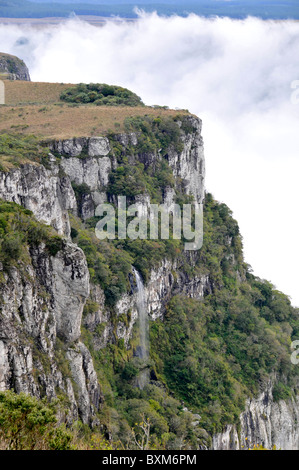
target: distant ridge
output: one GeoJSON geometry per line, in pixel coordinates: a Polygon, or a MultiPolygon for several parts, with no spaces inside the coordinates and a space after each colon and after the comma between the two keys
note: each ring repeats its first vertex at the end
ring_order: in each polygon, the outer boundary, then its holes
{"type": "Polygon", "coordinates": [[[103,4],[95,3],[95,0],[89,0],[89,3],[74,1],[70,3],[58,0],[54,3],[50,1],[41,1],[37,2],[24,0],[8,0],[4,1],[0,1],[0,18],[21,18],[68,17],[73,14],[80,16],[100,16],[104,17],[119,16],[123,18],[137,18],[138,16],[134,8],[137,6],[147,12],[151,12],[155,11],[159,14],[168,16],[174,14],[181,16],[186,16],[190,13],[194,13],[201,16],[210,17],[216,16],[243,19],[249,16],[253,16],[265,19],[281,20],[286,19],[299,19],[299,6],[297,0],[285,0],[281,3],[273,2],[273,0],[238,0],[230,1],[208,0],[193,0],[185,2],[174,0],[171,2],[163,0],[150,2],[127,0],[129,1],[118,0],[111,2],[107,1],[103,4]]]}
{"type": "Polygon", "coordinates": [[[26,65],[22,60],[15,56],[0,52],[0,78],[2,79],[15,80],[30,81],[30,76],[29,71],[26,65]]]}

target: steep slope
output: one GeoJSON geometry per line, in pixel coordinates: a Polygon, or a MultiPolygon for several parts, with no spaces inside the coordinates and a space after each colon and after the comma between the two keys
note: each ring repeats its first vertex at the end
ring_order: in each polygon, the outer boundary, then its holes
{"type": "Polygon", "coordinates": [[[76,246],[58,236],[54,231],[36,221],[31,212],[14,203],[1,202],[0,212],[1,216],[1,295],[0,348],[1,352],[0,383],[1,390],[13,390],[18,393],[23,392],[39,397],[46,396],[51,400],[57,396],[58,390],[68,398],[71,414],[69,420],[77,419],[79,410],[82,421],[91,424],[99,403],[100,392],[89,352],[79,340],[82,314],[85,301],[89,293],[89,273],[83,252],[76,246]],[[93,398],[93,403],[89,398],[88,390],[93,398]],[[72,385],[76,382],[76,392],[72,385]]]}
{"type": "MultiPolygon", "coordinates": [[[[167,449],[240,448],[248,443],[299,449],[296,405],[297,369],[290,361],[291,341],[298,338],[298,314],[287,298],[269,283],[253,276],[243,259],[241,238],[238,226],[227,206],[218,202],[204,190],[205,165],[200,120],[189,113],[144,107],[138,114],[125,108],[119,131],[109,129],[101,135],[85,135],[63,138],[59,135],[34,138],[17,128],[13,134],[0,134],[1,167],[0,178],[1,277],[0,356],[0,390],[24,391],[39,397],[65,397],[69,413],[67,420],[69,426],[77,419],[104,433],[113,447],[120,440],[124,447],[135,448],[140,434],[137,424],[144,419],[152,424],[149,445],[167,449]],[[150,218],[150,203],[164,204],[169,214],[176,204],[204,205],[204,240],[199,251],[185,251],[184,239],[98,239],[95,230],[100,219],[97,213],[98,205],[106,201],[117,213],[119,196],[126,196],[127,208],[134,203],[140,213],[150,218]],[[136,269],[139,275],[150,328],[150,355],[145,364],[140,355],[139,316],[136,269]],[[146,369],[148,373],[147,383],[140,388],[139,374],[146,369]],[[282,438],[288,425],[288,437],[282,438]]],[[[78,105],[77,111],[85,112],[87,105],[78,105]]],[[[43,110],[43,118],[46,123],[48,110],[43,110]]]]}

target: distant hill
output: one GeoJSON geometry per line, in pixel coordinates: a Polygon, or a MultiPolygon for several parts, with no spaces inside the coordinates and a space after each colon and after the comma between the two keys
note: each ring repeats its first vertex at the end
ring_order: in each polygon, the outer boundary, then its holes
{"type": "Polygon", "coordinates": [[[0,0],[0,17],[5,18],[34,18],[57,17],[67,17],[74,12],[77,15],[101,16],[108,17],[116,15],[126,18],[138,17],[133,7],[137,6],[148,12],[156,11],[160,14],[166,15],[177,14],[181,16],[185,16],[192,12],[202,16],[227,16],[233,18],[244,18],[248,16],[255,16],[264,19],[299,19],[299,6],[297,0],[286,0],[282,1],[266,0],[233,0],[229,1],[221,0],[193,0],[185,2],[177,0],[166,0],[151,2],[148,0],[138,0],[135,2],[131,0],[114,0],[104,3],[100,3],[99,0],[90,0],[86,3],[79,0],[56,0],[55,2],[50,0],[36,0],[32,1],[24,0],[0,0]]]}
{"type": "Polygon", "coordinates": [[[28,68],[22,60],[15,56],[4,53],[0,53],[0,77],[2,80],[5,79],[15,80],[30,81],[30,77],[28,68]]]}

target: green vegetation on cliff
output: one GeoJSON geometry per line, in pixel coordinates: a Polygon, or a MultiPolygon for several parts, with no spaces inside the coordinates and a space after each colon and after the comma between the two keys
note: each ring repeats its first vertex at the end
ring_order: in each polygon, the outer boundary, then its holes
{"type": "MultiPolygon", "coordinates": [[[[192,197],[185,194],[179,184],[175,185],[175,180],[167,159],[167,150],[171,147],[180,153],[182,146],[180,128],[175,122],[181,118],[184,125],[184,119],[178,113],[175,117],[163,116],[158,117],[145,115],[126,119],[125,124],[127,132],[135,132],[138,136],[138,141],[136,145],[127,146],[125,150],[118,140],[116,134],[108,134],[113,156],[117,158],[118,166],[111,171],[106,191],[111,203],[118,195],[127,197],[127,206],[135,202],[134,197],[140,195],[146,195],[152,203],[161,204],[167,188],[172,188],[175,192],[176,202],[181,204],[191,202],[192,197]],[[141,163],[140,158],[150,152],[154,155],[158,155],[153,164],[141,163]]],[[[115,240],[98,240],[95,234],[95,227],[100,217],[92,217],[84,222],[72,216],[72,238],[83,250],[86,256],[91,276],[93,282],[99,283],[104,290],[107,305],[113,306],[128,289],[128,275],[133,264],[147,281],[151,269],[155,268],[164,259],[176,259],[183,253],[183,240],[169,239],[160,239],[151,240],[149,236],[145,239],[118,239],[116,226],[115,240]]],[[[79,209],[82,204],[82,196],[90,193],[86,184],[78,185],[73,183],[79,209]]],[[[188,128],[185,122],[184,132],[192,132],[192,128],[188,128]]],[[[117,205],[113,205],[118,216],[117,205]]],[[[128,215],[127,224],[132,220],[128,215]]],[[[170,224],[170,234],[172,233],[170,224]]]]}
{"type": "Polygon", "coordinates": [[[11,134],[4,133],[0,135],[0,171],[6,171],[13,167],[18,167],[22,164],[30,162],[41,163],[47,164],[48,151],[44,145],[41,145],[39,139],[33,135],[11,134]]]}
{"type": "MultiPolygon", "coordinates": [[[[117,341],[100,351],[92,351],[101,377],[105,382],[106,401],[117,416],[111,425],[102,413],[102,420],[115,429],[115,439],[122,439],[127,424],[132,425],[137,413],[140,420],[143,415],[158,424],[152,427],[152,439],[167,448],[177,444],[182,428],[186,430],[186,447],[194,445],[199,433],[212,435],[221,431],[226,424],[237,423],[248,397],[257,395],[273,373],[279,378],[274,390],[274,399],[288,398],[294,394],[296,372],[290,361],[291,341],[299,337],[298,313],[291,305],[289,299],[268,282],[252,275],[249,266],[243,261],[242,240],[238,225],[227,206],[214,200],[212,194],[206,194],[204,208],[204,245],[196,255],[194,267],[188,262],[181,243],[176,240],[117,240],[101,242],[91,241],[88,225],[94,227],[97,219],[87,221],[78,228],[74,241],[85,250],[90,267],[94,270],[94,261],[101,255],[107,274],[106,279],[98,278],[113,311],[113,303],[120,298],[121,293],[129,289],[128,278],[131,264],[136,267],[147,281],[149,271],[166,258],[177,260],[181,271],[190,276],[206,276],[210,294],[199,300],[176,294],[168,303],[164,318],[151,323],[151,353],[150,368],[153,381],[143,390],[138,390],[134,381],[140,370],[137,358],[133,357],[134,336],[127,351],[121,341],[117,341]],[[186,426],[182,403],[192,412],[201,416],[199,427],[192,431],[192,426],[186,426]],[[165,414],[160,395],[161,389],[169,401],[171,396],[175,397],[170,414],[165,414]],[[178,421],[176,432],[172,423],[172,412],[176,415],[178,421]],[[82,242],[87,236],[90,240],[88,248],[82,242]],[[128,423],[117,426],[117,419],[128,423]],[[97,250],[90,248],[97,245],[97,250]]],[[[126,130],[142,136],[137,145],[124,152],[121,144],[111,135],[110,141],[119,166],[111,172],[107,192],[109,196],[126,195],[131,202],[137,194],[148,194],[152,202],[161,202],[164,188],[175,186],[171,170],[165,157],[170,144],[179,151],[180,140],[174,118],[159,119],[147,116],[126,119],[126,130]],[[140,162],[140,155],[159,152],[161,157],[156,166],[140,162]]],[[[175,187],[177,200],[187,202],[186,196],[180,189],[175,187]]],[[[85,332],[85,338],[92,350],[93,334],[85,332]]]]}
{"type": "MultiPolygon", "coordinates": [[[[277,373],[278,381],[274,389],[275,400],[290,398],[295,393],[296,371],[290,361],[291,341],[299,338],[298,312],[292,307],[288,298],[268,282],[252,275],[248,266],[243,262],[242,241],[237,223],[226,205],[218,203],[211,195],[207,193],[204,208],[204,243],[191,274],[208,276],[212,292],[200,301],[177,294],[168,303],[164,319],[151,322],[151,352],[150,367],[153,380],[144,390],[139,390],[133,382],[139,372],[138,358],[133,357],[134,337],[130,349],[125,351],[122,341],[109,345],[101,351],[92,351],[100,376],[105,382],[106,404],[103,409],[102,419],[117,441],[125,439],[135,421],[145,416],[152,423],[151,443],[166,448],[176,448],[183,434],[185,438],[185,449],[199,442],[209,442],[208,436],[221,431],[226,424],[238,422],[239,415],[244,409],[246,398],[256,396],[272,374],[277,373]],[[191,411],[200,415],[200,427],[192,427],[192,414],[183,410],[182,402],[191,411]],[[114,419],[107,420],[107,414],[114,419]]],[[[145,268],[147,257],[158,256],[158,241],[155,249],[138,240],[132,246],[127,242],[119,244],[111,265],[129,254],[127,270],[131,259],[136,267],[140,259],[140,271],[145,268]],[[138,246],[145,251],[138,253],[138,246]],[[132,257],[133,248],[137,257],[132,257]]],[[[88,339],[91,350],[93,342],[91,334],[88,339]]],[[[190,273],[190,267],[186,262],[185,269],[190,273]]],[[[176,256],[183,256],[180,249],[176,256]]],[[[163,250],[162,258],[166,256],[163,250]]]]}
{"type": "Polygon", "coordinates": [[[290,346],[291,338],[298,338],[299,324],[297,312],[291,305],[288,297],[278,291],[268,282],[258,279],[250,273],[242,261],[241,242],[237,224],[232,218],[229,209],[223,204],[219,204],[208,194],[205,201],[204,218],[204,242],[197,264],[198,268],[208,274],[214,291],[201,301],[179,296],[172,297],[168,305],[164,321],[153,322],[151,326],[151,346],[152,356],[156,364],[157,374],[174,394],[183,400],[188,407],[199,412],[202,426],[211,433],[220,432],[225,424],[237,422],[239,415],[243,411],[246,398],[258,394],[260,387],[268,381],[270,373],[276,373],[285,381],[277,389],[276,399],[291,397],[291,391],[295,386],[294,376],[296,372],[290,360],[290,346]]]}
{"type": "Polygon", "coordinates": [[[28,260],[28,247],[38,246],[43,241],[51,255],[55,255],[63,247],[63,239],[51,228],[37,221],[30,210],[28,210],[17,204],[0,200],[0,260],[4,269],[8,269],[13,265],[23,260],[25,264],[28,260]]]}
{"type": "MultiPolygon", "coordinates": [[[[211,194],[206,194],[204,206],[204,240],[202,248],[190,258],[184,251],[182,240],[99,240],[95,235],[96,217],[84,220],[70,213],[72,239],[85,253],[92,284],[98,284],[104,291],[107,320],[94,321],[92,327],[82,321],[81,338],[91,353],[103,397],[98,413],[101,426],[99,434],[79,424],[80,446],[103,449],[107,446],[111,448],[193,449],[210,444],[211,436],[227,424],[236,423],[248,397],[257,395],[273,373],[278,377],[273,394],[276,400],[293,396],[296,392],[296,370],[290,362],[291,341],[299,338],[298,311],[292,307],[288,298],[268,282],[254,276],[243,258],[241,237],[238,225],[227,205],[216,202],[211,194]],[[142,390],[136,386],[136,378],[144,365],[135,354],[138,343],[138,323],[134,327],[128,346],[116,333],[119,322],[128,327],[133,312],[119,313],[115,308],[117,301],[132,289],[131,265],[138,268],[146,284],[151,270],[166,259],[176,260],[178,272],[187,278],[205,279],[207,289],[203,298],[197,299],[181,294],[172,295],[167,302],[164,316],[150,324],[150,358],[147,365],[151,381],[142,390]],[[111,339],[105,347],[100,346],[107,321],[111,330],[111,339]]],[[[175,192],[175,200],[181,204],[192,201],[185,193],[180,180],[175,180],[167,160],[169,149],[181,151],[180,133],[176,121],[179,115],[125,117],[124,124],[126,132],[138,135],[137,142],[124,148],[116,134],[108,133],[114,165],[105,191],[111,203],[119,195],[126,195],[130,204],[136,195],[148,196],[151,202],[161,203],[168,187],[175,192]],[[152,161],[147,161],[147,155],[153,156],[152,161]]],[[[30,211],[14,203],[0,201],[0,241],[1,283],[9,269],[23,269],[29,261],[28,249],[43,243],[52,256],[63,248],[63,239],[52,229],[38,222],[30,211]]],[[[53,409],[45,404],[22,396],[18,399],[10,393],[0,395],[0,439],[7,444],[14,429],[13,417],[20,417],[22,448],[30,447],[33,438],[45,442],[46,448],[68,448],[75,439],[76,429],[69,429],[71,436],[64,429],[57,435],[53,409]],[[23,404],[32,414],[23,412],[23,404]]],[[[1,172],[26,163],[47,164],[47,150],[32,136],[1,134],[0,138],[1,172]]],[[[73,183],[79,210],[85,196],[89,196],[92,190],[87,186],[73,183]]],[[[97,313],[99,305],[91,296],[84,307],[83,320],[97,313]]],[[[60,346],[56,364],[60,372],[68,371],[64,348],[60,346]]],[[[182,118],[181,122],[185,135],[193,131],[182,118]]]]}

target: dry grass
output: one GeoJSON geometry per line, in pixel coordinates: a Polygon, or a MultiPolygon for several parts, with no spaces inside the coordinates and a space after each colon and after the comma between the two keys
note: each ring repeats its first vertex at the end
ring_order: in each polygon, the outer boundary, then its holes
{"type": "Polygon", "coordinates": [[[177,115],[179,111],[157,109],[140,107],[133,108],[121,107],[76,106],[62,105],[63,106],[53,105],[42,106],[38,105],[29,105],[20,107],[9,107],[5,106],[0,108],[0,132],[29,134],[33,134],[39,137],[49,139],[54,138],[65,139],[75,137],[85,136],[104,135],[111,130],[116,132],[120,132],[124,131],[124,118],[131,116],[138,116],[147,114],[156,116],[165,115],[177,115]]]}
{"type": "Polygon", "coordinates": [[[71,87],[71,84],[51,83],[21,81],[20,81],[5,81],[5,102],[7,105],[36,104],[56,103],[60,101],[60,94],[67,88],[71,87]]]}
{"type": "Polygon", "coordinates": [[[5,83],[6,99],[6,106],[0,106],[0,132],[30,134],[46,139],[64,139],[83,136],[104,135],[109,131],[124,132],[124,121],[126,117],[143,115],[147,114],[156,116],[167,115],[178,115],[178,110],[157,109],[149,107],[116,107],[88,105],[76,105],[59,102],[59,96],[64,89],[70,87],[70,84],[62,84],[40,83],[15,81],[5,83]]]}

